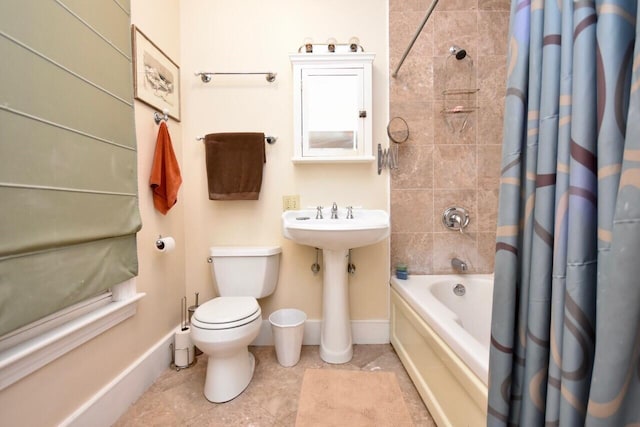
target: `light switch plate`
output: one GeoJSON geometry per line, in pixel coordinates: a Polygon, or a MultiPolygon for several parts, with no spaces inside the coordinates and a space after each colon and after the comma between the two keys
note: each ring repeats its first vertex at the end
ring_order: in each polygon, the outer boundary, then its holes
{"type": "Polygon", "coordinates": [[[283,211],[292,210],[296,210],[300,209],[300,196],[298,195],[287,195],[283,196],[283,211]]]}

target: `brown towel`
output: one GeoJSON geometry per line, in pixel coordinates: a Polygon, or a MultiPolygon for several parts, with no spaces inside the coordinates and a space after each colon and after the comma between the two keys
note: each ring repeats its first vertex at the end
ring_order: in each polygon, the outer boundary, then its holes
{"type": "Polygon", "coordinates": [[[208,182],[209,200],[258,200],[261,187],[263,171],[263,165],[266,161],[264,133],[216,133],[206,135],[205,139],[206,163],[208,182]]]}
{"type": "Polygon", "coordinates": [[[159,129],[149,183],[153,191],[153,200],[155,208],[163,214],[165,214],[177,203],[177,194],[182,181],[179,165],[176,159],[168,129],[164,121],[162,122],[159,129]]]}

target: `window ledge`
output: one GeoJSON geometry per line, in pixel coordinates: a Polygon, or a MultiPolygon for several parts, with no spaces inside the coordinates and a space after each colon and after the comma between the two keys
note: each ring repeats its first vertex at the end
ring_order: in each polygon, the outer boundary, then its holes
{"type": "Polygon", "coordinates": [[[374,161],[375,157],[371,155],[360,155],[356,156],[310,156],[304,157],[294,156],[291,161],[295,164],[329,163],[369,163],[374,161]]]}
{"type": "Polygon", "coordinates": [[[0,391],[54,360],[130,317],[136,313],[138,300],[145,296],[145,293],[135,293],[126,299],[112,302],[107,305],[68,322],[45,333],[15,346],[0,353],[0,391]]]}

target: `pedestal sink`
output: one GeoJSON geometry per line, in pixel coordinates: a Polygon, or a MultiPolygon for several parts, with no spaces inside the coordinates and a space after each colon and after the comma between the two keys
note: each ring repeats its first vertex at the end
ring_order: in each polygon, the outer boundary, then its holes
{"type": "Polygon", "coordinates": [[[347,267],[349,249],[370,245],[378,242],[389,236],[390,224],[388,213],[382,210],[353,209],[353,218],[347,220],[347,210],[338,210],[338,219],[331,219],[330,210],[323,211],[323,219],[316,219],[317,210],[309,210],[285,211],[282,216],[283,236],[297,243],[323,249],[323,290],[320,356],[325,362],[337,364],[345,363],[351,360],[353,353],[350,317],[347,267]]]}

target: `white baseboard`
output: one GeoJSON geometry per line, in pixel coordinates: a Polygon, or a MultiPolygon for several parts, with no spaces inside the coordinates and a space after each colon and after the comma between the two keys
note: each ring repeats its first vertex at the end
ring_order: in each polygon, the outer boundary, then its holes
{"type": "MultiPolygon", "coordinates": [[[[353,344],[386,344],[390,342],[389,327],[390,329],[390,321],[386,319],[382,320],[351,320],[353,344]]],[[[303,345],[320,345],[321,321],[312,319],[305,322],[304,330],[303,345]]],[[[270,323],[267,319],[263,319],[259,335],[250,345],[267,346],[274,345],[274,342],[270,323]]]]}
{"type": "Polygon", "coordinates": [[[171,363],[170,345],[173,341],[175,331],[172,330],[120,374],[93,396],[62,422],[59,426],[111,426],[126,412],[130,405],[136,401],[171,363]]]}
{"type": "Polygon", "coordinates": [[[390,343],[390,321],[385,319],[383,320],[356,320],[352,321],[352,331],[354,344],[386,344],[390,343]]]}

